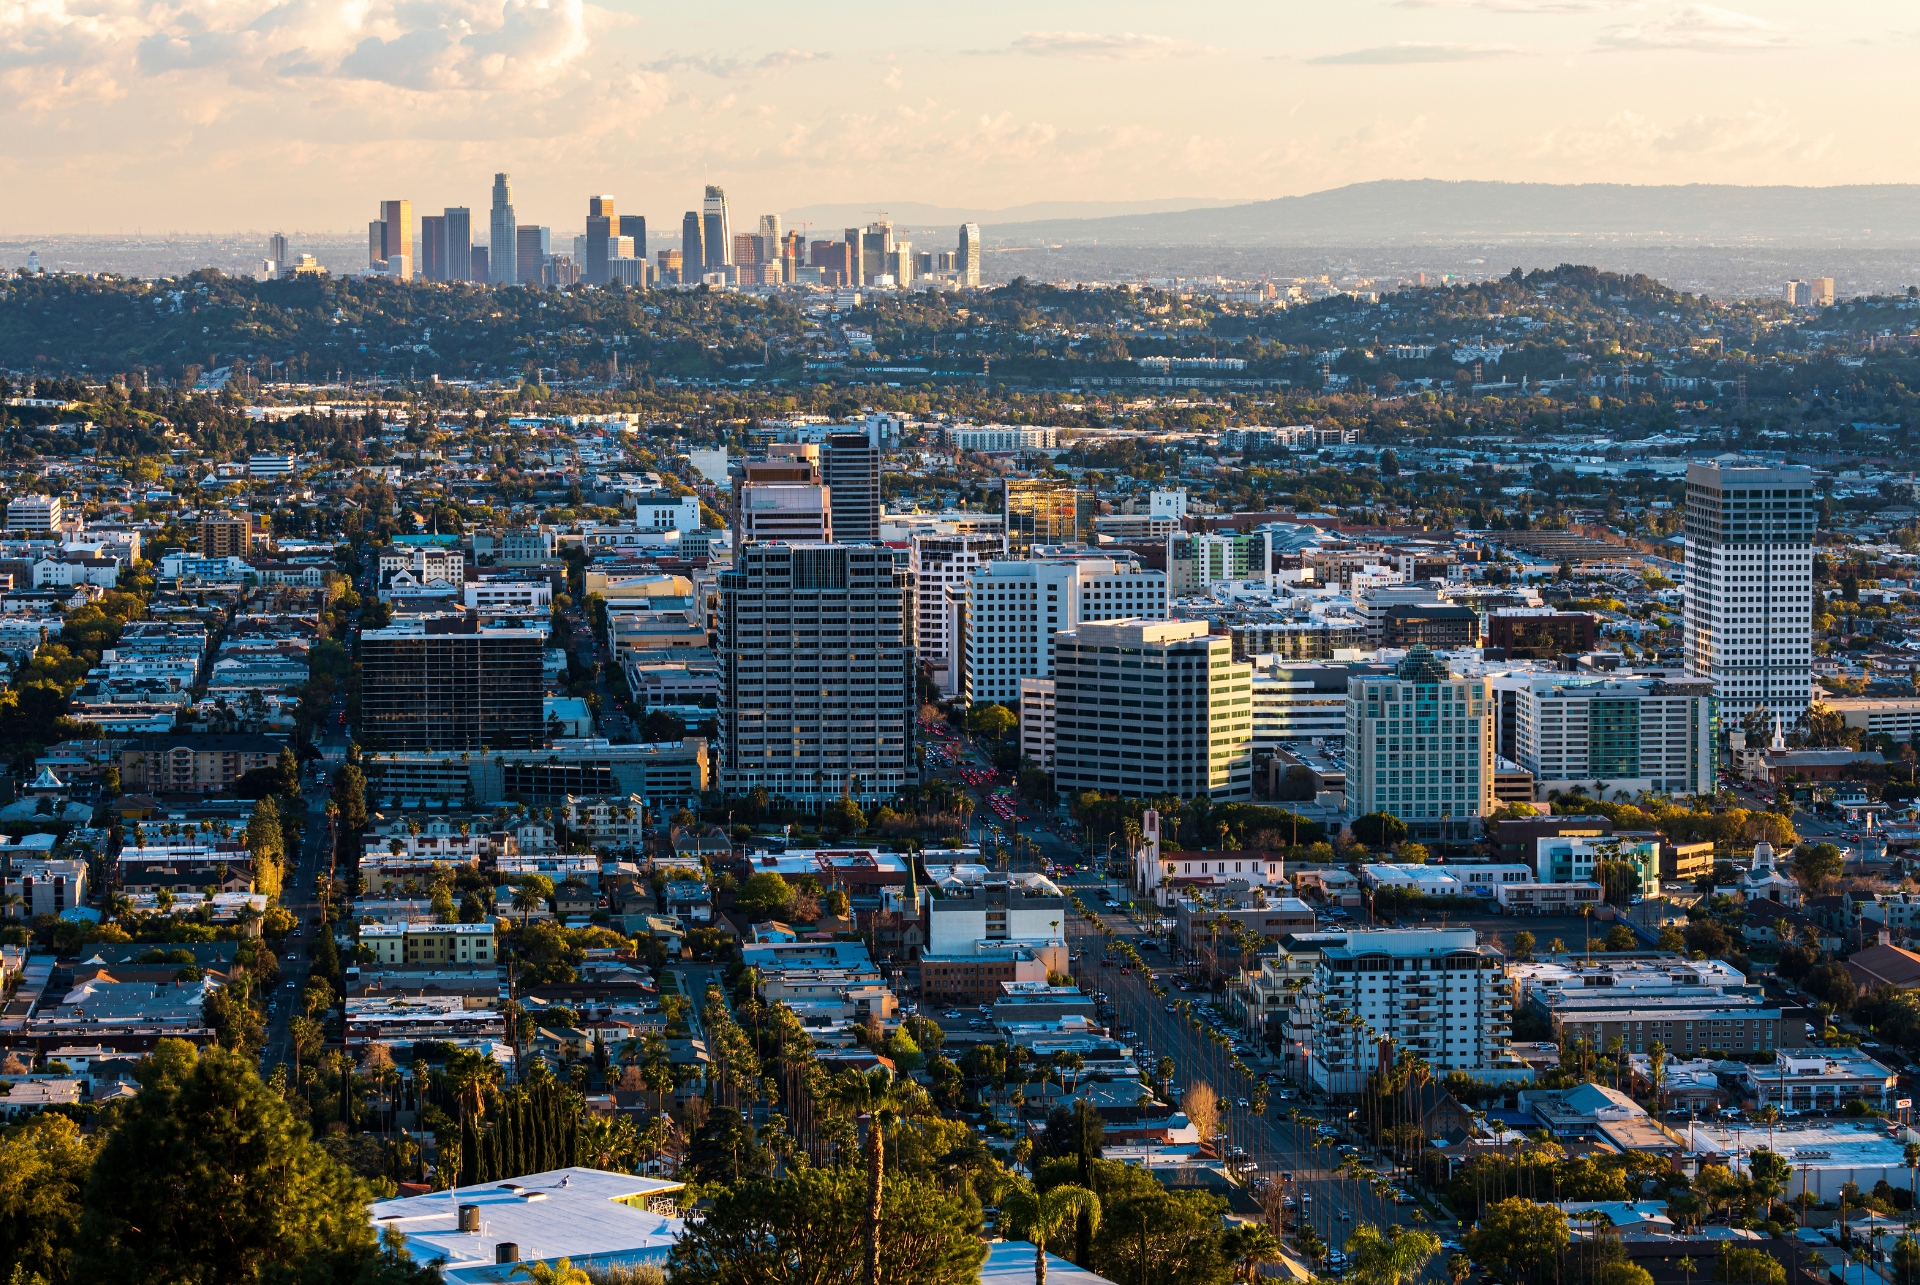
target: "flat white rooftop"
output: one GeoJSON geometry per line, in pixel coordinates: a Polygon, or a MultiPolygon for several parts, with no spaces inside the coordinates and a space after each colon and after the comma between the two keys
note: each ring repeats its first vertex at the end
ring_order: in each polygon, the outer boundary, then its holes
{"type": "Polygon", "coordinates": [[[577,1265],[663,1262],[683,1229],[683,1221],[647,1210],[647,1197],[680,1189],[681,1183],[574,1166],[446,1192],[374,1202],[368,1212],[377,1232],[390,1226],[405,1235],[415,1262],[439,1265],[448,1278],[474,1282],[506,1282],[519,1264],[496,1265],[496,1247],[503,1242],[517,1244],[520,1263],[569,1258],[577,1265]],[[478,1205],[481,1230],[464,1233],[459,1230],[459,1206],[478,1205]]]}

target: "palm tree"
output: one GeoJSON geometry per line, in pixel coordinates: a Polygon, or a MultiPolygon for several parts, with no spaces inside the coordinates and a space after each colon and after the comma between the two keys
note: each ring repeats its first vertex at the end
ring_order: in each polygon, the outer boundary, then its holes
{"type": "Polygon", "coordinates": [[[1419,1278],[1428,1263],[1441,1249],[1439,1239],[1431,1233],[1390,1226],[1384,1235],[1373,1224],[1361,1224],[1348,1238],[1344,1249],[1354,1260],[1351,1274],[1362,1285],[1402,1285],[1402,1282],[1419,1278]]]}
{"type": "Polygon", "coordinates": [[[1689,1256],[1684,1256],[1678,1260],[1676,1266],[1682,1271],[1687,1285],[1691,1285],[1691,1276],[1697,1270],[1698,1264],[1689,1256]]]}
{"type": "Polygon", "coordinates": [[[880,1285],[879,1261],[886,1127],[904,1117],[920,1105],[922,1091],[912,1081],[895,1081],[886,1068],[877,1068],[863,1075],[850,1071],[837,1078],[832,1088],[835,1099],[853,1114],[868,1116],[868,1196],[864,1231],[866,1243],[865,1285],[880,1285]]]}
{"type": "Polygon", "coordinates": [[[1002,1184],[997,1193],[1003,1224],[1013,1235],[1022,1235],[1035,1245],[1035,1285],[1046,1285],[1046,1243],[1065,1227],[1075,1225],[1084,1213],[1091,1231],[1097,1230],[1100,1216],[1100,1201],[1094,1193],[1076,1184],[1061,1184],[1039,1194],[1025,1179],[1014,1177],[1002,1184]]]}
{"type": "Polygon", "coordinates": [[[552,1263],[540,1262],[524,1263],[514,1269],[510,1276],[525,1276],[536,1285],[590,1285],[591,1277],[582,1269],[574,1267],[568,1258],[562,1258],[552,1263]]]}
{"type": "Polygon", "coordinates": [[[1250,1285],[1259,1279],[1259,1269],[1262,1264],[1281,1261],[1283,1247],[1278,1239],[1265,1227],[1258,1224],[1243,1224],[1229,1244],[1237,1270],[1250,1285]]]}

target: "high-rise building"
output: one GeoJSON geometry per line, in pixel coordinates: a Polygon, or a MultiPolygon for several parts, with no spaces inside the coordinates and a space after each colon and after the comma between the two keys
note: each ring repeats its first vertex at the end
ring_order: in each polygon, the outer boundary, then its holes
{"type": "Polygon", "coordinates": [[[918,703],[913,578],[886,547],[814,543],[744,544],[732,568],[719,575],[719,788],[737,796],[762,787],[772,796],[821,803],[847,792],[862,800],[887,800],[919,779],[915,740],[918,703]]]}
{"type": "Polygon", "coordinates": [[[362,697],[360,735],[367,744],[381,749],[467,751],[536,748],[548,740],[543,720],[543,659],[545,634],[531,629],[479,627],[470,621],[427,621],[422,628],[394,627],[364,632],[361,650],[362,697]]]}
{"type": "Polygon", "coordinates": [[[383,259],[389,260],[404,255],[413,263],[418,263],[419,257],[413,243],[414,225],[411,202],[403,199],[383,201],[381,205],[381,220],[383,224],[383,259]]]}
{"type": "Polygon", "coordinates": [[[384,269],[386,260],[386,226],[383,219],[370,220],[368,227],[368,267],[376,271],[384,269]]]}
{"type": "Polygon", "coordinates": [[[249,557],[253,553],[256,542],[271,542],[271,519],[266,515],[243,514],[226,517],[203,517],[199,524],[199,552],[205,558],[249,557]]]}
{"type": "Polygon", "coordinates": [[[911,242],[897,242],[887,257],[887,271],[893,275],[896,286],[902,289],[910,288],[915,277],[916,259],[911,242]]]}
{"type": "Polygon", "coordinates": [[[1577,786],[1599,793],[1621,790],[1679,795],[1712,794],[1716,788],[1716,713],[1713,683],[1706,678],[1676,679],[1614,675],[1519,674],[1495,681],[1501,695],[1514,691],[1514,759],[1535,776],[1538,794],[1567,793],[1577,786]]]}
{"type": "Polygon", "coordinates": [[[813,241],[809,247],[810,265],[832,276],[823,276],[823,284],[834,286],[848,286],[860,284],[855,275],[853,248],[845,241],[813,241]]]}
{"type": "Polygon", "coordinates": [[[781,216],[777,214],[766,214],[761,216],[758,221],[758,235],[769,239],[777,243],[782,239],[783,231],[781,216]]]}
{"type": "Polygon", "coordinates": [[[1830,277],[1813,278],[1808,284],[1811,288],[1812,304],[1818,307],[1831,307],[1835,301],[1835,280],[1830,277]]]}
{"type": "Polygon", "coordinates": [[[964,599],[956,606],[955,644],[964,670],[956,681],[969,704],[1016,700],[1020,678],[1054,676],[1054,638],[1089,621],[1165,619],[1168,613],[1167,573],[1144,568],[1131,552],[1118,557],[1103,553],[1066,557],[993,561],[968,571],[964,599]]]}
{"type": "Polygon", "coordinates": [[[490,250],[488,246],[474,245],[469,249],[471,273],[470,279],[474,282],[484,284],[492,280],[490,268],[490,250]]]}
{"type": "Polygon", "coordinates": [[[615,198],[610,195],[590,197],[581,265],[583,280],[588,285],[605,285],[608,279],[608,239],[617,233],[615,198]]]}
{"type": "Polygon", "coordinates": [[[493,186],[490,231],[489,280],[496,285],[514,285],[520,280],[517,259],[517,229],[510,177],[506,172],[496,173],[493,186]]]}
{"type": "Polygon", "coordinates": [[[831,493],[834,539],[843,545],[879,541],[881,498],[880,469],[882,452],[876,427],[864,432],[829,433],[822,459],[822,477],[831,493]]]}
{"type": "Polygon", "coordinates": [[[702,210],[705,270],[718,271],[730,266],[732,250],[728,208],[724,190],[717,185],[706,185],[702,210]]]}
{"type": "Polygon", "coordinates": [[[515,250],[518,282],[538,287],[543,281],[547,255],[550,251],[551,228],[528,224],[516,226],[515,250]]]}
{"type": "Polygon", "coordinates": [[[1453,676],[1448,664],[1423,645],[1415,645],[1392,674],[1354,673],[1349,677],[1345,742],[1347,748],[1346,811],[1349,819],[1384,811],[1404,821],[1415,838],[1468,838],[1478,834],[1484,817],[1495,808],[1495,748],[1497,711],[1486,679],[1453,676]]]}
{"type": "Polygon", "coordinates": [[[469,207],[446,207],[443,212],[443,234],[445,246],[446,281],[484,281],[484,277],[474,273],[471,221],[471,213],[469,207]]]}
{"type": "Polygon", "coordinates": [[[1811,282],[1791,278],[1785,285],[1783,292],[1784,300],[1789,306],[1798,307],[1812,306],[1813,300],[1811,282]]]}
{"type": "Polygon", "coordinates": [[[633,245],[631,257],[642,260],[649,258],[647,239],[647,228],[645,216],[636,215],[621,215],[618,219],[618,234],[623,237],[631,238],[633,245]]]}
{"type": "Polygon", "coordinates": [[[1206,796],[1216,800],[1252,800],[1251,665],[1232,661],[1230,639],[1210,635],[1207,621],[1121,621],[1083,624],[1056,639],[1054,772],[1060,791],[1118,790],[1123,797],[1206,796]],[[1133,701],[1100,695],[1109,688],[1134,696],[1133,701]]]}
{"type": "Polygon", "coordinates": [[[660,284],[680,284],[683,279],[683,250],[657,250],[657,260],[660,284]]]}
{"type": "Polygon", "coordinates": [[[959,230],[956,269],[961,286],[979,287],[981,280],[981,246],[980,231],[977,224],[965,223],[959,230]]]}
{"type": "Polygon", "coordinates": [[[1760,710],[1791,728],[1806,714],[1811,700],[1812,544],[1816,523],[1814,475],[1810,469],[1731,466],[1694,462],[1687,467],[1685,524],[1686,568],[1684,638],[1689,673],[1714,680],[1722,723],[1734,730],[1760,710]]]}
{"type": "Polygon", "coordinates": [[[1035,545],[1085,544],[1093,540],[1093,522],[1097,512],[1097,501],[1092,493],[1080,490],[1071,482],[1055,479],[1009,479],[1004,482],[1004,526],[1011,553],[1024,558],[1035,545]]]}
{"type": "Polygon", "coordinates": [[[707,260],[705,224],[699,211],[688,211],[683,217],[680,279],[683,283],[697,284],[704,272],[707,260]]]}
{"type": "Polygon", "coordinates": [[[817,483],[777,481],[739,483],[735,529],[736,549],[749,543],[785,541],[789,542],[832,543],[833,531],[830,499],[827,489],[817,483]]]}
{"type": "Polygon", "coordinates": [[[1505,956],[1496,946],[1480,945],[1472,928],[1352,930],[1344,941],[1320,945],[1309,983],[1299,990],[1301,1003],[1291,1019],[1307,1042],[1307,1077],[1322,1091],[1338,1094],[1360,1093],[1391,1043],[1443,1075],[1458,1070],[1474,1079],[1525,1083],[1533,1074],[1511,1051],[1512,987],[1505,973],[1505,956]]]}
{"type": "Polygon", "coordinates": [[[275,265],[284,266],[287,262],[288,242],[284,234],[274,233],[269,236],[267,241],[266,258],[275,265]]]}
{"type": "Polygon", "coordinates": [[[909,567],[914,571],[918,605],[918,636],[921,659],[931,667],[942,693],[950,698],[960,691],[959,623],[950,605],[949,593],[964,603],[968,573],[1005,555],[1005,537],[997,534],[927,535],[911,537],[909,567]]]}
{"type": "Polygon", "coordinates": [[[449,280],[446,261],[447,246],[445,235],[445,217],[427,215],[420,218],[420,274],[425,280],[438,282],[449,280]]]}

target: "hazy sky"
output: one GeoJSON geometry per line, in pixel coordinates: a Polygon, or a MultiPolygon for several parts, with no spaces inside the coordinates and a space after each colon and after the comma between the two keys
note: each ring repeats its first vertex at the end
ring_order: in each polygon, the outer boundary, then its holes
{"type": "Polygon", "coordinates": [[[740,215],[823,202],[920,202],[994,208],[1033,201],[1282,196],[1376,178],[1831,184],[1920,180],[1910,118],[1920,13],[1910,0],[1742,0],[1734,6],[1614,0],[1274,0],[1257,3],[1085,3],[795,4],[539,0],[0,0],[0,232],[363,227],[381,197],[409,197],[419,211],[466,203],[481,237],[492,171],[512,171],[521,219],[578,231],[590,192],[674,226],[708,180],[725,184],[740,215]]]}

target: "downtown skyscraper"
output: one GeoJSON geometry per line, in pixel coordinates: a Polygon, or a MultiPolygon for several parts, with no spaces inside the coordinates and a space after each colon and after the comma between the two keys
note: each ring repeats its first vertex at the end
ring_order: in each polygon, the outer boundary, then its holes
{"type": "Polygon", "coordinates": [[[516,246],[517,230],[510,175],[499,171],[494,178],[490,224],[489,280],[495,285],[513,285],[518,281],[516,246]]]}
{"type": "Polygon", "coordinates": [[[728,208],[724,189],[715,185],[708,185],[705,189],[702,214],[704,248],[703,265],[707,271],[720,271],[732,264],[731,243],[728,208]]]}

